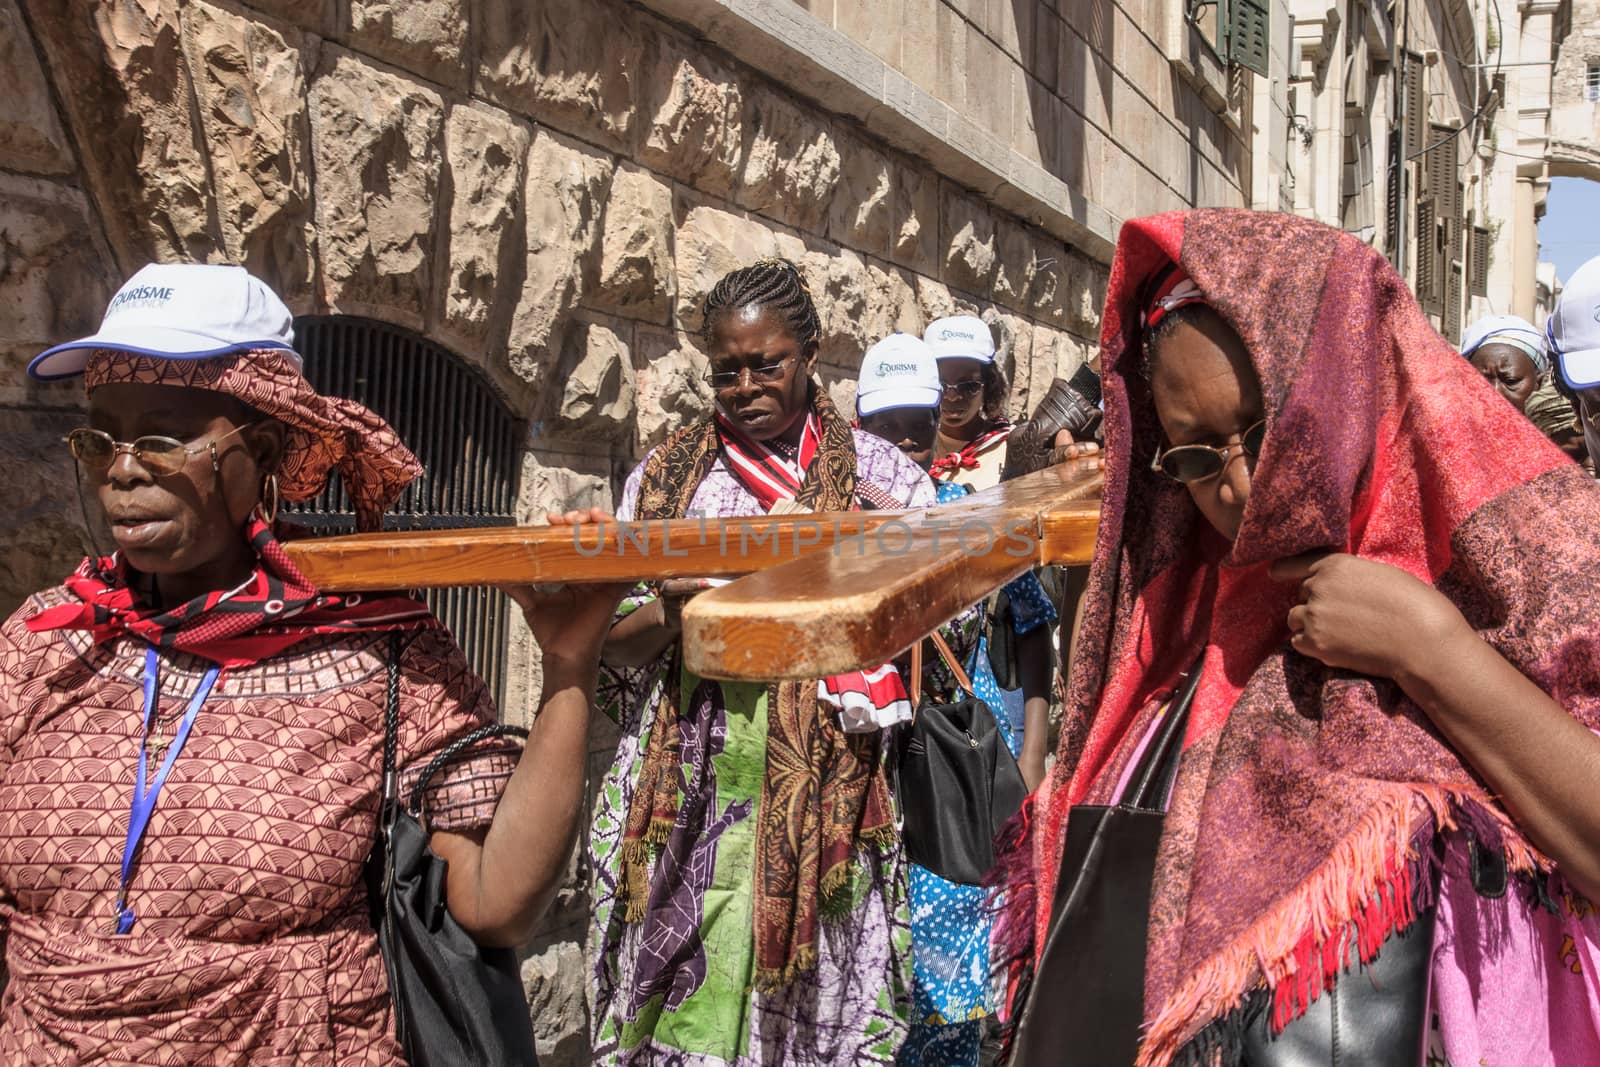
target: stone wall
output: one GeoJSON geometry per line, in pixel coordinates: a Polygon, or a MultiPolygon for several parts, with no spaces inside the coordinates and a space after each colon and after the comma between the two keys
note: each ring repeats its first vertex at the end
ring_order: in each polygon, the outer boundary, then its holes
{"type": "MultiPolygon", "coordinates": [[[[1085,357],[1095,335],[1117,218],[1192,202],[1245,203],[1249,161],[1227,98],[1179,76],[1149,35],[1156,0],[1025,3],[857,3],[740,5],[789,19],[788,48],[816,38],[883,94],[914,78],[895,107],[869,106],[811,68],[753,62],[744,25],[700,22],[710,7],[676,0],[0,0],[0,76],[9,89],[0,132],[0,463],[9,506],[0,519],[0,609],[62,576],[88,547],[60,434],[82,415],[77,384],[34,385],[20,373],[44,345],[91,331],[117,283],[148,260],[240,262],[273,284],[297,313],[362,315],[418,330],[480,368],[529,428],[518,513],[526,521],[555,506],[612,503],[622,475],[674,427],[708,410],[697,305],[721,273],[780,254],[800,263],[823,313],[822,378],[845,404],[866,345],[955,310],[982,313],[998,336],[1016,415],[1085,357]]],[[[581,940],[590,914],[576,858],[573,883],[549,916],[526,966],[549,1063],[587,1062],[581,940]]],[[[522,637],[513,649],[508,718],[525,719],[537,693],[537,662],[522,637]]],[[[608,767],[615,738],[595,727],[593,764],[608,767]]]]}
{"type": "Polygon", "coordinates": [[[1550,89],[1550,158],[1552,175],[1582,177],[1600,181],[1600,104],[1587,98],[1586,85],[1589,67],[1600,65],[1600,3],[1595,0],[1570,0],[1567,36],[1560,43],[1550,89]]]}
{"type": "Polygon", "coordinates": [[[1199,204],[1213,206],[1249,205],[1248,117],[1233,100],[1207,95],[1204,76],[1181,63],[1194,31],[1177,18],[1181,5],[1145,0],[800,0],[816,17],[863,44],[918,87],[976,123],[1002,145],[1053,174],[1118,220],[1199,204]]]}

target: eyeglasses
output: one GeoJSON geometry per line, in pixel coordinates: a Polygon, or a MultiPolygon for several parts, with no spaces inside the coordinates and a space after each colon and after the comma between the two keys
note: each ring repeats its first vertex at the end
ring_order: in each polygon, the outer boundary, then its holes
{"type": "Polygon", "coordinates": [[[1244,430],[1240,437],[1239,445],[1220,448],[1199,444],[1180,446],[1165,450],[1158,449],[1151,463],[1151,469],[1181,483],[1188,484],[1205,480],[1220,475],[1237,449],[1252,457],[1259,456],[1264,440],[1266,427],[1264,418],[1244,430]]]}
{"type": "Polygon", "coordinates": [[[121,453],[128,452],[151,474],[158,477],[170,476],[180,472],[190,457],[210,451],[213,469],[218,469],[216,445],[254,424],[248,423],[212,440],[203,447],[192,448],[173,438],[155,435],[141,436],[131,443],[119,442],[106,432],[84,427],[74,429],[64,438],[75,459],[85,468],[94,473],[105,473],[121,453]]]}
{"type": "Polygon", "coordinates": [[[728,371],[716,371],[705,373],[704,378],[716,390],[723,391],[735,388],[739,385],[747,372],[753,382],[760,384],[771,384],[781,379],[787,366],[795,357],[789,356],[774,363],[728,371]]]}
{"type": "Polygon", "coordinates": [[[953,399],[969,397],[981,391],[984,387],[984,383],[979,379],[971,379],[942,385],[941,390],[943,395],[953,399]]]}

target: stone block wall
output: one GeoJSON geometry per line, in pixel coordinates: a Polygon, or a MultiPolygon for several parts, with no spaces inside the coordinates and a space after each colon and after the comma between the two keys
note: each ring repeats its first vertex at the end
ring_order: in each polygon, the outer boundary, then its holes
{"type": "Polygon", "coordinates": [[[866,47],[919,89],[976,123],[999,144],[1044,169],[1119,220],[1190,206],[1233,206],[1250,204],[1249,123],[1232,101],[1217,96],[1209,102],[1200,78],[1187,79],[1180,60],[1194,31],[1181,21],[1181,5],[1155,0],[795,0],[817,18],[866,47]]]}
{"type": "MultiPolygon", "coordinates": [[[[1144,11],[1115,3],[884,2],[765,7],[850,55],[881,54],[877,93],[896,92],[883,71],[904,70],[944,118],[888,133],[861,100],[790,67],[751,62],[732,23],[705,27],[675,0],[0,0],[0,76],[8,87],[0,144],[0,482],[11,505],[0,516],[0,610],[62,577],[88,548],[61,434],[82,417],[79,386],[30,384],[21,369],[44,345],[92,331],[116,284],[148,260],[241,263],[273,284],[297,313],[360,315],[414,329],[478,367],[529,428],[517,514],[529,522],[549,508],[612,503],[623,475],[673,428],[710,410],[697,307],[723,272],[778,254],[800,264],[823,314],[822,378],[848,404],[862,353],[872,341],[954,311],[980,312],[995,328],[1018,416],[1088,355],[1095,336],[1115,218],[1194,202],[1241,203],[1248,166],[1237,135],[1153,54],[1144,11]]],[[[572,880],[531,949],[526,970],[547,1063],[587,1063],[582,940],[588,923],[587,878],[575,857],[572,880]]],[[[537,697],[538,664],[523,635],[512,649],[507,717],[524,720],[537,697]]],[[[600,723],[593,739],[594,766],[608,767],[615,740],[600,723]]],[[[907,89],[901,103],[935,114],[907,89]]]]}
{"type": "MultiPolygon", "coordinates": [[[[1589,68],[1600,64],[1600,3],[1595,0],[1571,0],[1567,34],[1560,44],[1549,89],[1550,127],[1552,175],[1582,177],[1600,181],[1600,104],[1590,99],[1587,90],[1589,68]]],[[[1543,6],[1535,5],[1535,10],[1544,11],[1543,6]]]]}

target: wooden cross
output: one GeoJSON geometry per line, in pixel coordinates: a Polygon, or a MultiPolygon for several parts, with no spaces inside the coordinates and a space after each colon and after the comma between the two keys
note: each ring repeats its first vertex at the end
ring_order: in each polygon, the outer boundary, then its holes
{"type": "Polygon", "coordinates": [[[806,679],[886,662],[967,607],[1037,564],[1087,564],[1093,553],[1103,475],[1097,460],[1086,460],[1050,467],[948,504],[917,511],[789,514],[737,519],[689,519],[579,527],[507,527],[369,534],[291,542],[286,547],[292,560],[318,588],[332,592],[454,586],[565,582],[608,582],[700,577],[739,579],[692,598],[682,618],[685,665],[702,676],[727,680],[806,679]]]}

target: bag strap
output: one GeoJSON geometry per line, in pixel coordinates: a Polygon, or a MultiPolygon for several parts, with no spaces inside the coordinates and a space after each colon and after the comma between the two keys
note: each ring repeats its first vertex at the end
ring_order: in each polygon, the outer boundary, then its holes
{"type": "Polygon", "coordinates": [[[953,675],[959,688],[969,694],[975,695],[970,678],[964,670],[941,634],[936,630],[929,635],[944,662],[953,675]]]}
{"type": "Polygon", "coordinates": [[[911,685],[910,696],[913,712],[913,722],[921,702],[922,682],[922,641],[918,640],[912,647],[910,662],[911,685]]]}
{"type": "Polygon", "coordinates": [[[401,631],[393,631],[390,636],[387,662],[382,767],[382,797],[378,825],[378,833],[383,853],[381,889],[382,913],[378,932],[385,973],[390,986],[396,1037],[409,1056],[411,1045],[411,1024],[405,998],[401,993],[402,976],[396,962],[399,950],[394,905],[394,883],[395,871],[394,832],[399,810],[397,774],[400,662],[404,647],[401,631]]]}
{"type": "Polygon", "coordinates": [[[525,740],[528,736],[528,729],[508,724],[490,724],[475,729],[452,742],[431,760],[418,778],[411,791],[409,811],[420,820],[423,816],[423,801],[426,788],[434,776],[447,764],[462,752],[486,738],[504,736],[513,736],[525,740]]]}
{"type": "Polygon", "coordinates": [[[382,826],[386,828],[392,821],[393,808],[398,797],[397,766],[400,662],[403,651],[403,640],[400,630],[390,633],[389,652],[386,667],[386,683],[384,725],[385,732],[382,754],[382,826]]]}
{"type": "Polygon", "coordinates": [[[1169,705],[1159,732],[1149,745],[1142,757],[1134,778],[1120,803],[1127,806],[1149,809],[1152,798],[1164,798],[1176,771],[1190,709],[1200,681],[1202,661],[1198,659],[1182,682],[1182,687],[1169,705]]]}

